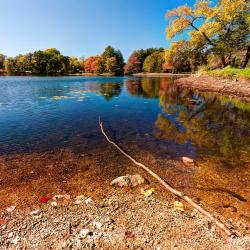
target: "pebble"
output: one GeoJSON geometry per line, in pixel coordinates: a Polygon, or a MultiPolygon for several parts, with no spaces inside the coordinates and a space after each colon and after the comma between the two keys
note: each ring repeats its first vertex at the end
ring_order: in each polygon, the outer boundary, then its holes
{"type": "Polygon", "coordinates": [[[57,202],[53,201],[55,202],[51,202],[51,206],[54,207],[54,208],[58,206],[57,202]]]}
{"type": "Polygon", "coordinates": [[[9,214],[10,213],[14,211],[16,207],[17,206],[9,206],[11,207],[7,207],[6,210],[9,214]]]}
{"type": "Polygon", "coordinates": [[[111,185],[115,186],[124,187],[135,187],[144,183],[145,181],[145,179],[141,176],[137,174],[138,175],[131,175],[121,176],[115,179],[111,182],[111,185]]]}
{"type": "Polygon", "coordinates": [[[91,198],[87,198],[85,201],[86,204],[94,204],[94,202],[91,198]]]}
{"type": "Polygon", "coordinates": [[[14,234],[15,233],[11,232],[8,234],[8,238],[12,238],[14,234]]]}
{"type": "Polygon", "coordinates": [[[107,217],[105,221],[107,225],[110,225],[114,223],[114,220],[112,218],[108,217],[107,217]]]}
{"type": "Polygon", "coordinates": [[[184,164],[192,166],[195,166],[195,161],[193,159],[186,157],[182,157],[182,160],[184,164]]]}
{"type": "Polygon", "coordinates": [[[37,209],[38,210],[35,210],[30,213],[32,215],[30,216],[36,217],[40,215],[41,215],[41,210],[37,209]]]}
{"type": "Polygon", "coordinates": [[[20,240],[20,238],[21,237],[17,236],[12,240],[12,243],[16,245],[20,240]]]}
{"type": "Polygon", "coordinates": [[[88,229],[84,229],[80,230],[79,236],[81,239],[85,238],[90,234],[90,230],[88,229]]]}
{"type": "Polygon", "coordinates": [[[79,205],[84,203],[84,200],[87,198],[83,195],[80,195],[76,197],[75,200],[75,204],[79,205]]]}
{"type": "Polygon", "coordinates": [[[64,197],[64,195],[54,195],[53,198],[53,200],[57,200],[65,198],[64,197]]]}
{"type": "Polygon", "coordinates": [[[98,229],[100,229],[102,227],[102,223],[94,221],[93,224],[94,227],[98,229]]]}

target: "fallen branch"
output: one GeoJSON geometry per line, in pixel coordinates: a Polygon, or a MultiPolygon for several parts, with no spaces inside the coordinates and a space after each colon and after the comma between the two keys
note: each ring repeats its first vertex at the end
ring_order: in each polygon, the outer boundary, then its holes
{"type": "Polygon", "coordinates": [[[102,133],[108,142],[111,144],[116,148],[124,155],[128,158],[136,165],[143,169],[156,179],[169,191],[178,197],[184,200],[190,205],[207,217],[213,222],[214,222],[217,227],[225,238],[226,237],[236,236],[234,232],[218,219],[216,218],[210,213],[204,209],[195,202],[189,197],[171,186],[169,184],[143,164],[137,161],[133,158],[116,144],[116,143],[109,139],[109,138],[105,132],[103,126],[103,124],[99,117],[99,125],[102,133]]]}

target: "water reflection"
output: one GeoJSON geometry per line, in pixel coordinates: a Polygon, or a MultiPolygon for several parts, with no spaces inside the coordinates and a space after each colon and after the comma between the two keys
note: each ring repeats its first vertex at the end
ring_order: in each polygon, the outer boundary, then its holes
{"type": "Polygon", "coordinates": [[[167,153],[172,156],[188,155],[190,154],[215,163],[222,164],[228,167],[243,166],[249,164],[250,142],[250,104],[211,93],[200,93],[178,88],[173,83],[173,78],[117,78],[51,77],[1,77],[0,82],[0,118],[0,149],[5,147],[11,149],[27,147],[32,150],[37,141],[37,147],[42,147],[41,141],[44,140],[44,145],[48,148],[61,145],[77,144],[77,139],[85,138],[100,139],[93,130],[96,131],[97,120],[101,114],[123,137],[135,139],[140,135],[143,147],[150,146],[154,148],[161,146],[168,147],[167,153]]]}
{"type": "Polygon", "coordinates": [[[157,78],[152,79],[132,80],[126,82],[127,91],[132,95],[139,96],[146,98],[152,98],[159,97],[159,104],[161,108],[155,121],[154,132],[155,137],[161,140],[178,143],[182,145],[189,144],[193,145],[196,149],[199,156],[209,158],[209,161],[220,162],[229,167],[242,166],[249,163],[250,143],[250,128],[249,124],[250,116],[250,104],[244,103],[236,99],[230,99],[211,93],[200,93],[189,90],[176,87],[171,79],[157,78]]]}
{"type": "Polygon", "coordinates": [[[158,98],[159,96],[159,91],[160,83],[158,78],[152,78],[150,79],[144,79],[130,80],[126,81],[126,87],[128,92],[132,95],[145,98],[158,98]]]}
{"type": "Polygon", "coordinates": [[[120,83],[105,83],[101,85],[101,89],[100,92],[104,97],[107,101],[111,100],[112,98],[117,97],[121,94],[122,88],[122,84],[120,83]]]}
{"type": "Polygon", "coordinates": [[[71,99],[77,99],[83,95],[88,93],[99,94],[103,96],[107,101],[115,97],[119,96],[122,90],[123,82],[120,78],[113,78],[108,80],[96,78],[85,79],[74,77],[76,78],[60,77],[1,77],[0,80],[0,107],[15,108],[25,109],[28,107],[25,105],[32,105],[36,102],[39,106],[44,103],[40,100],[50,99],[54,100],[71,99]],[[52,98],[57,97],[59,98],[52,98]]]}

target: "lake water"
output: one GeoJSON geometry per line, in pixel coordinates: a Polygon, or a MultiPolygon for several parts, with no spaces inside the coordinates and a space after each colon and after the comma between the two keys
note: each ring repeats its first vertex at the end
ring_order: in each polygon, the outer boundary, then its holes
{"type": "MultiPolygon", "coordinates": [[[[164,77],[158,78],[106,77],[0,77],[0,154],[6,154],[36,152],[45,152],[57,149],[70,147],[77,152],[86,151],[86,144],[89,150],[105,147],[103,138],[98,127],[98,118],[102,119],[108,132],[116,142],[122,145],[136,145],[143,150],[161,158],[178,159],[182,156],[188,156],[196,159],[201,167],[192,176],[196,188],[195,195],[204,197],[207,193],[207,203],[216,198],[211,193],[222,199],[218,194],[222,193],[230,196],[235,202],[231,200],[229,206],[226,201],[222,205],[227,209],[232,205],[245,211],[249,211],[250,165],[250,104],[211,93],[201,93],[178,88],[173,83],[173,79],[164,77]]],[[[250,222],[250,213],[244,215],[250,222]]],[[[188,185],[182,187],[188,189],[188,185]]]]}
{"type": "Polygon", "coordinates": [[[173,157],[185,155],[195,157],[218,157],[220,161],[230,167],[242,165],[249,163],[250,143],[250,104],[207,93],[196,93],[173,86],[171,78],[149,78],[145,79],[121,77],[114,78],[86,77],[0,77],[0,152],[3,153],[51,150],[55,148],[69,146],[80,146],[83,140],[97,141],[99,137],[98,119],[99,115],[105,123],[115,133],[117,137],[136,142],[136,137],[140,138],[140,143],[145,147],[151,143],[155,145],[159,144],[162,151],[173,157]]]}

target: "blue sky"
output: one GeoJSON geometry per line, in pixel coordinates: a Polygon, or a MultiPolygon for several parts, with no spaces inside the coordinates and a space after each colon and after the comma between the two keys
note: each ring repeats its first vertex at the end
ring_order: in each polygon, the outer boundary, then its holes
{"type": "Polygon", "coordinates": [[[87,0],[0,0],[1,11],[0,20],[1,26],[0,53],[10,56],[14,56],[20,53],[25,53],[36,50],[54,47],[59,49],[64,54],[70,56],[87,56],[101,53],[105,47],[109,44],[121,50],[125,58],[135,49],[151,47],[167,47],[169,43],[166,39],[165,30],[167,23],[164,16],[167,10],[174,8],[185,3],[192,4],[194,0],[87,0]]]}

